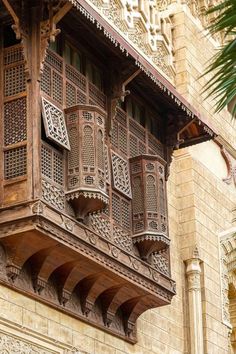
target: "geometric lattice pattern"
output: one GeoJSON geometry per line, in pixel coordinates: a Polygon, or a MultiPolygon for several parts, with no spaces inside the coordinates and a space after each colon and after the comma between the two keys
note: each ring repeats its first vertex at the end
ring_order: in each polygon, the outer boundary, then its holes
{"type": "Polygon", "coordinates": [[[112,218],[115,222],[121,226],[126,229],[130,229],[131,220],[130,209],[130,202],[123,198],[117,194],[113,192],[112,195],[112,218]]]}
{"type": "Polygon", "coordinates": [[[113,176],[114,188],[125,195],[126,196],[130,198],[132,198],[131,192],[130,175],[129,173],[128,162],[126,161],[118,155],[113,152],[112,153],[112,166],[113,176]]]}
{"type": "Polygon", "coordinates": [[[20,142],[25,141],[27,136],[27,132],[26,111],[26,96],[6,103],[4,105],[4,142],[5,146],[13,144],[20,142]]]}
{"type": "Polygon", "coordinates": [[[52,183],[48,181],[42,180],[42,196],[44,200],[53,206],[60,210],[62,210],[64,209],[65,197],[64,191],[63,189],[56,186],[52,183]]]}
{"type": "Polygon", "coordinates": [[[58,108],[50,102],[44,98],[42,98],[42,107],[43,119],[45,128],[46,136],[50,139],[54,141],[55,143],[68,150],[70,150],[70,146],[63,111],[58,108]]]}
{"type": "Polygon", "coordinates": [[[4,74],[4,94],[6,97],[15,95],[19,93],[24,92],[26,88],[25,78],[24,65],[23,64],[5,69],[4,74]]]}
{"type": "Polygon", "coordinates": [[[166,257],[165,254],[160,253],[162,252],[155,252],[154,254],[153,252],[152,258],[153,262],[153,266],[160,272],[168,276],[170,275],[169,261],[166,257]]]}
{"type": "Polygon", "coordinates": [[[4,178],[7,179],[16,178],[14,177],[22,176],[26,175],[27,171],[27,151],[26,146],[22,146],[22,147],[15,148],[4,152],[4,178]]]}
{"type": "Polygon", "coordinates": [[[41,170],[43,177],[45,177],[49,179],[57,184],[62,186],[64,183],[63,163],[63,159],[62,155],[50,146],[44,143],[42,143],[41,152],[41,170]]]}

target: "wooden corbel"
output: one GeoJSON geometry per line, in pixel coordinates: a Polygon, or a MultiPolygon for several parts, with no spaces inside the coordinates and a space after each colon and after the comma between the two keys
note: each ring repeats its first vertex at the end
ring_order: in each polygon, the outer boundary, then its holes
{"type": "Polygon", "coordinates": [[[112,70],[111,79],[111,94],[109,98],[108,99],[108,113],[107,130],[109,135],[111,134],[112,126],[112,122],[116,114],[116,111],[119,101],[124,102],[125,97],[130,94],[130,90],[126,90],[126,86],[137,76],[138,76],[141,71],[141,69],[137,69],[139,70],[136,70],[125,79],[124,77],[128,75],[122,75],[119,73],[112,70]]]}
{"type": "Polygon", "coordinates": [[[60,4],[57,6],[53,6],[49,1],[48,8],[48,15],[49,15],[47,20],[41,21],[40,26],[40,60],[39,77],[41,77],[43,71],[44,63],[46,57],[46,53],[50,42],[55,42],[56,36],[60,33],[60,29],[56,28],[57,23],[68,13],[73,6],[71,3],[67,2],[62,6],[60,8],[60,4]]]}

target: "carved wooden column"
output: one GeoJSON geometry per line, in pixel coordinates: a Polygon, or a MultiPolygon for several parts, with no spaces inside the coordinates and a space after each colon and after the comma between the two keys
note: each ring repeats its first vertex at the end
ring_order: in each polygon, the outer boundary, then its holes
{"type": "Polygon", "coordinates": [[[203,347],[203,334],[202,315],[201,292],[201,288],[200,277],[201,273],[200,260],[197,253],[193,258],[186,261],[186,269],[188,289],[189,309],[190,333],[190,343],[191,347],[190,352],[192,354],[204,354],[203,347]]]}

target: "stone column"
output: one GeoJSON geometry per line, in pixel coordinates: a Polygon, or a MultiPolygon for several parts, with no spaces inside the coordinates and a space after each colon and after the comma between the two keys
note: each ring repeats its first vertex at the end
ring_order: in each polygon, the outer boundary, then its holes
{"type": "Polygon", "coordinates": [[[200,275],[201,275],[200,258],[193,258],[186,261],[186,269],[188,288],[189,309],[190,331],[190,343],[191,347],[190,354],[204,354],[203,347],[203,335],[202,314],[201,291],[200,275]]]}

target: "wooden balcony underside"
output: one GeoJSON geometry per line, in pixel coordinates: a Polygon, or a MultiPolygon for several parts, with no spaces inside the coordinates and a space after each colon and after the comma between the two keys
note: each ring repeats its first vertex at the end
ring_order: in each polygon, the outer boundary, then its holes
{"type": "Polygon", "coordinates": [[[172,280],[158,272],[146,263],[118,248],[89,230],[80,223],[71,224],[62,217],[61,226],[56,225],[58,214],[40,201],[31,205],[21,206],[14,211],[16,215],[14,222],[10,221],[11,215],[10,209],[1,211],[1,242],[2,261],[0,276],[1,281],[17,290],[25,293],[77,317],[125,338],[131,342],[135,342],[135,324],[138,317],[145,311],[151,308],[169,304],[174,292],[174,284],[172,280]]]}

